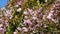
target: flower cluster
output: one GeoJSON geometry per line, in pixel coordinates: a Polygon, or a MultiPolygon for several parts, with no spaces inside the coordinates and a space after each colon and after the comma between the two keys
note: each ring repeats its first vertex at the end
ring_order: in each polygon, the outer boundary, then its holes
{"type": "Polygon", "coordinates": [[[0,11],[1,9],[0,14],[0,34],[54,34],[59,32],[60,34],[60,1],[58,0],[54,1],[56,0],[49,0],[51,1],[45,0],[10,0],[10,1],[5,8],[1,8],[0,11]],[[35,5],[35,3],[36,3],[36,4],[35,5]]]}

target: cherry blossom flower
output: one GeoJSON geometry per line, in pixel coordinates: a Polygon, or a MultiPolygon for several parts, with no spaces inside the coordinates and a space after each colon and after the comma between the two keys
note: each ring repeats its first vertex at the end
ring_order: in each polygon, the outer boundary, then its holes
{"type": "Polygon", "coordinates": [[[0,24],[0,28],[3,27],[3,24],[0,24]]]}
{"type": "Polygon", "coordinates": [[[21,30],[21,28],[19,27],[16,28],[19,30],[21,30]]]}
{"type": "Polygon", "coordinates": [[[19,8],[18,7],[17,12],[19,12],[23,9],[19,8]]]}
{"type": "Polygon", "coordinates": [[[29,20],[24,20],[24,24],[32,24],[32,22],[28,19],[29,20]]]}
{"type": "Polygon", "coordinates": [[[50,17],[54,14],[50,13],[49,13],[47,17],[48,19],[52,19],[52,17],[50,17]]]}
{"type": "Polygon", "coordinates": [[[38,18],[33,16],[32,19],[35,20],[38,18]]]}
{"type": "Polygon", "coordinates": [[[26,19],[28,19],[28,16],[23,17],[26,19]]]}
{"type": "Polygon", "coordinates": [[[15,32],[12,34],[18,34],[18,31],[16,29],[15,32]]]}
{"type": "Polygon", "coordinates": [[[26,27],[22,27],[22,29],[24,32],[28,32],[28,29],[26,27]]]}
{"type": "Polygon", "coordinates": [[[45,28],[48,27],[45,23],[43,27],[45,28]]]}
{"type": "Polygon", "coordinates": [[[20,5],[16,5],[13,7],[18,7],[20,5]]]}
{"type": "Polygon", "coordinates": [[[0,28],[0,34],[4,34],[5,30],[2,28],[0,28]]]}
{"type": "Polygon", "coordinates": [[[28,12],[26,11],[22,14],[28,15],[28,12]]]}

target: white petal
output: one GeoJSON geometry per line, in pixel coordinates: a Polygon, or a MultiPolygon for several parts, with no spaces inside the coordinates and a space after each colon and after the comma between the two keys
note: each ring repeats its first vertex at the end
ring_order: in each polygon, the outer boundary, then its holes
{"type": "Polygon", "coordinates": [[[15,7],[18,7],[18,5],[15,5],[15,7]]]}
{"type": "Polygon", "coordinates": [[[16,10],[18,11],[16,12],[19,12],[23,9],[20,8],[16,10]]]}
{"type": "Polygon", "coordinates": [[[0,27],[4,26],[2,25],[4,24],[0,24],[0,27]]]}
{"type": "Polygon", "coordinates": [[[32,17],[32,19],[36,20],[38,18],[36,17],[32,17]]]}
{"type": "Polygon", "coordinates": [[[26,10],[23,14],[27,15],[28,13],[26,10]]]}

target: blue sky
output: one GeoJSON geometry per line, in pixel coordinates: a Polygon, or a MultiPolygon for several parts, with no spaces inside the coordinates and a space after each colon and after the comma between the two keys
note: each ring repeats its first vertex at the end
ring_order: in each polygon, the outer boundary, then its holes
{"type": "Polygon", "coordinates": [[[8,0],[0,0],[0,7],[5,7],[6,4],[8,0]]]}

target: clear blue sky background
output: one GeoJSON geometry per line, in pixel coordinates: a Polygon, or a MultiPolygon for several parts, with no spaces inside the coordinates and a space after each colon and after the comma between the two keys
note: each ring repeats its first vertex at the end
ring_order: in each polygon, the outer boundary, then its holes
{"type": "Polygon", "coordinates": [[[5,7],[5,6],[8,1],[9,0],[0,0],[0,7],[5,7]]]}

